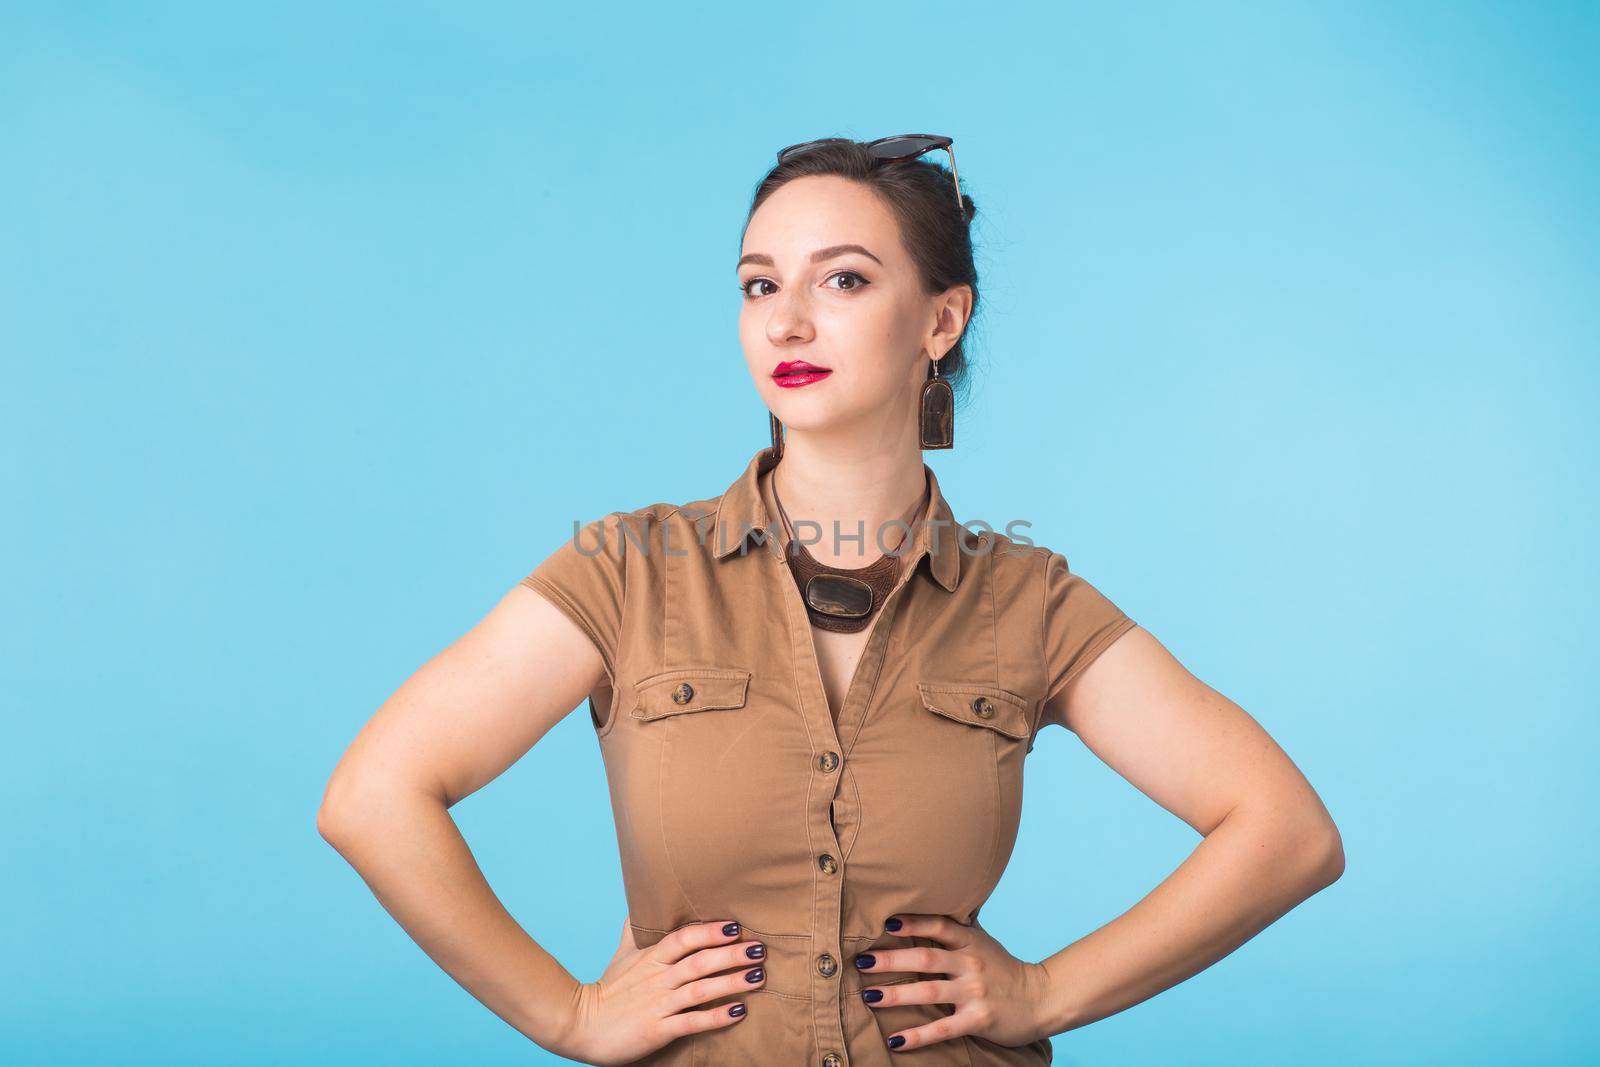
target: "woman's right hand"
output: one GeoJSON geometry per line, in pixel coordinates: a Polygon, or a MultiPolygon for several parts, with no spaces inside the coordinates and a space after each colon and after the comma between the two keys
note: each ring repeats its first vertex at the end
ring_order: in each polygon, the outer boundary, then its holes
{"type": "Polygon", "coordinates": [[[723,933],[727,921],[692,923],[672,931],[651,947],[640,950],[634,942],[631,925],[625,916],[619,948],[599,980],[581,985],[575,998],[571,1023],[555,1052],[583,1063],[607,1067],[630,1063],[686,1035],[734,1025],[746,1014],[743,1001],[710,1009],[683,1010],[721,997],[763,987],[765,980],[765,946],[757,941],[739,940],[742,929],[733,922],[731,935],[723,933]],[[732,974],[720,973],[738,967],[732,974]]]}

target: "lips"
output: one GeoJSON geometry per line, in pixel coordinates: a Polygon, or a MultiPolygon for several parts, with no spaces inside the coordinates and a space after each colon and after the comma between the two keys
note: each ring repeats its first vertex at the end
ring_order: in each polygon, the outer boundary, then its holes
{"type": "Polygon", "coordinates": [[[831,374],[831,369],[815,365],[802,360],[780,362],[773,371],[773,379],[779,385],[785,387],[797,387],[819,381],[831,374]]]}

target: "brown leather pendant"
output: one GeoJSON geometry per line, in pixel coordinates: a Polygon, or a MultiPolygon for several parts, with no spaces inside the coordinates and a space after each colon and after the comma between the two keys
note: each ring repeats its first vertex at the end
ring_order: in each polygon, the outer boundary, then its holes
{"type": "MultiPolygon", "coordinates": [[[[770,489],[788,538],[783,556],[799,589],[812,626],[832,632],[851,633],[865,630],[901,577],[902,554],[885,553],[863,568],[839,568],[822,563],[814,558],[803,543],[796,541],[774,484],[770,489]]],[[[923,497],[902,519],[907,529],[921,515],[927,501],[926,492],[923,497]]]]}
{"type": "Polygon", "coordinates": [[[852,570],[847,574],[816,560],[802,544],[794,542],[794,548],[788,557],[790,569],[802,593],[812,625],[831,632],[852,633],[865,629],[900,576],[901,557],[886,554],[866,567],[852,570]]]}
{"type": "Polygon", "coordinates": [[[820,573],[810,576],[805,585],[805,600],[810,609],[830,616],[852,619],[863,618],[870,614],[874,601],[874,592],[871,585],[858,579],[838,574],[820,573]]]}

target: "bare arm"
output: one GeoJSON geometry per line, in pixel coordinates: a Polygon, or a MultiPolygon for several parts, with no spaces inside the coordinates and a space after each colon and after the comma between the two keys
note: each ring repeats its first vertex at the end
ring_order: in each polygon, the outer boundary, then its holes
{"type": "Polygon", "coordinates": [[[535,592],[520,586],[512,589],[475,627],[426,663],[380,707],[343,755],[330,778],[316,819],[320,834],[355,867],[382,905],[436,963],[501,1018],[542,1047],[560,1053],[578,1007],[581,984],[519,926],[492,891],[447,809],[501,774],[590,693],[605,675],[601,654],[579,627],[535,592]]]}
{"type": "Polygon", "coordinates": [[[1210,966],[1341,875],[1345,864],[1340,836],[1322,802],[1293,762],[1249,714],[1193,676],[1147,631],[1136,627],[1115,642],[1057,695],[1065,722],[1099,758],[1205,838],[1166,880],[1116,919],[1040,963],[1049,977],[1040,1020],[1048,1035],[1076,1028],[1130,1007],[1210,966]]]}

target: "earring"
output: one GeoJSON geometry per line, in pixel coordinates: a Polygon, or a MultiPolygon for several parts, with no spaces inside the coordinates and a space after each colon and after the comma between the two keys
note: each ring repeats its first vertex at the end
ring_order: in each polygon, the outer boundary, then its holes
{"type": "Polygon", "coordinates": [[[773,455],[775,460],[781,458],[783,454],[783,438],[782,425],[773,413],[769,411],[769,415],[773,455]]]}
{"type": "Polygon", "coordinates": [[[948,449],[953,447],[953,432],[954,402],[953,391],[948,379],[939,375],[939,358],[931,361],[931,375],[922,388],[920,408],[920,441],[922,449],[948,449]]]}

